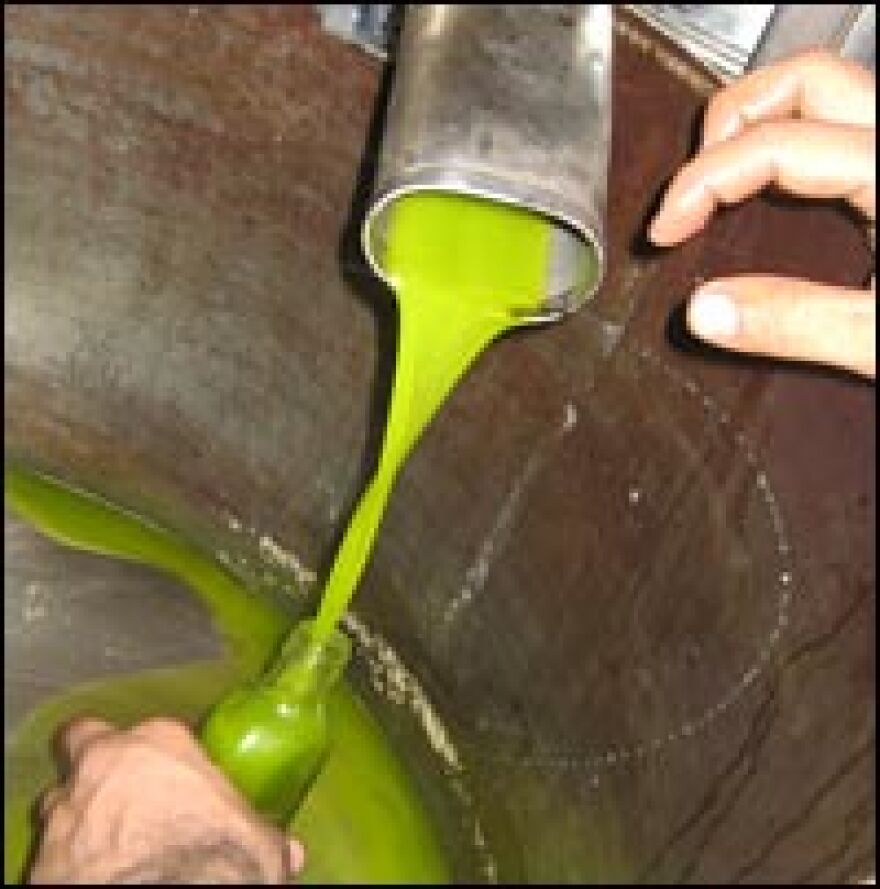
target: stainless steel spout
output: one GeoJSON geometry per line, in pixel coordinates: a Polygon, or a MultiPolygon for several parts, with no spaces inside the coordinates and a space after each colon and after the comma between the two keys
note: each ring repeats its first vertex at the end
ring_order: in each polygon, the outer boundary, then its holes
{"type": "Polygon", "coordinates": [[[386,211],[402,195],[421,190],[439,190],[473,195],[519,206],[547,216],[555,227],[544,305],[535,320],[549,320],[580,307],[599,287],[606,261],[605,219],[610,131],[611,8],[606,5],[422,5],[407,8],[397,54],[397,65],[372,201],[362,232],[364,251],[375,272],[382,278],[386,211]]]}

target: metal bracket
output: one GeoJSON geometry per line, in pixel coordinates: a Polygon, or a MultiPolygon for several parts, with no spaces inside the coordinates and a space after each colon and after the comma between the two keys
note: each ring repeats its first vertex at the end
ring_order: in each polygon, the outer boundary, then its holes
{"type": "Polygon", "coordinates": [[[315,5],[325,31],[347,42],[358,46],[367,52],[383,60],[387,58],[396,27],[395,4],[359,4],[355,5],[335,4],[315,5]]]}
{"type": "Polygon", "coordinates": [[[725,82],[739,76],[748,69],[761,66],[809,47],[827,47],[874,69],[876,52],[876,11],[874,5],[812,4],[666,4],[662,5],[628,5],[628,9],[681,47],[725,82]]]}
{"type": "Polygon", "coordinates": [[[750,67],[758,67],[793,54],[802,49],[819,46],[833,50],[874,70],[876,61],[876,9],[874,5],[816,4],[786,4],[779,6],[756,48],[750,67]]]}

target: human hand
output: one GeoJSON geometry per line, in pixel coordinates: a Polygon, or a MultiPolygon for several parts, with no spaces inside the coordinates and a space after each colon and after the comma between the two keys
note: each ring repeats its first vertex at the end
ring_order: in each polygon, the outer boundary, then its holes
{"type": "MultiPolygon", "coordinates": [[[[679,243],[701,230],[719,205],[735,203],[772,184],[799,196],[818,198],[843,198],[873,221],[875,217],[875,79],[869,71],[824,51],[811,51],[747,75],[715,94],[704,119],[702,144],[696,157],[678,171],[648,232],[652,242],[665,246],[679,243]]],[[[734,350],[830,364],[873,378],[875,374],[875,280],[865,291],[764,275],[746,275],[710,281],[699,288],[689,301],[688,326],[701,338],[734,350]]]]}
{"type": "Polygon", "coordinates": [[[79,719],[70,724],[60,737],[61,754],[70,770],[68,779],[45,795],[40,808],[44,829],[29,881],[33,883],[282,883],[302,869],[303,847],[261,819],[210,761],[185,725],[168,719],[153,719],[123,731],[97,719],[79,719]]]}

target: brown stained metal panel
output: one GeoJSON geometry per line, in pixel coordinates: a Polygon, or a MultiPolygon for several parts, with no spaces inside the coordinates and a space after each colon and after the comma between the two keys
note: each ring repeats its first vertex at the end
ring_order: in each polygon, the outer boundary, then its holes
{"type": "MultiPolygon", "coordinates": [[[[710,82],[667,44],[621,14],[616,36],[608,280],[593,304],[562,324],[504,339],[482,359],[426,434],[400,479],[356,608],[394,643],[454,730],[502,877],[531,880],[832,881],[863,877],[874,863],[874,388],[840,373],[727,356],[683,338],[673,310],[701,280],[748,270],[792,274],[855,287],[872,265],[863,233],[840,208],[763,196],[718,214],[704,233],[671,252],[646,247],[644,225],[663,184],[689,154],[710,82]]],[[[393,326],[388,299],[340,249],[380,83],[377,61],[325,35],[306,7],[5,7],[6,446],[217,545],[230,545],[228,514],[293,549],[311,566],[325,565],[368,466],[384,399],[393,326]]]]}

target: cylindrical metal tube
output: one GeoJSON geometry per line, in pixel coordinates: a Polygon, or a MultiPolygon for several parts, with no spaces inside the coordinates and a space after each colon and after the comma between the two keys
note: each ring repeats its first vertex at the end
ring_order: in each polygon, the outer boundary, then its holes
{"type": "Polygon", "coordinates": [[[407,7],[398,49],[397,64],[372,201],[361,231],[365,255],[376,273],[387,280],[382,259],[388,207],[399,197],[416,191],[437,190],[478,196],[522,207],[546,216],[554,226],[545,300],[537,320],[548,320],[575,309],[596,292],[606,263],[604,225],[610,133],[611,8],[606,5],[420,5],[407,7]]]}

